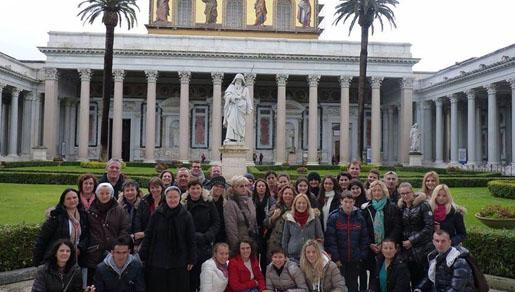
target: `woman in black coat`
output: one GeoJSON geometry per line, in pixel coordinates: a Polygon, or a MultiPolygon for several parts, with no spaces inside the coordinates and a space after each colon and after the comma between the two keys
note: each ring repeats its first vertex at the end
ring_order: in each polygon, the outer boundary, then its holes
{"type": "Polygon", "coordinates": [[[369,291],[376,292],[386,291],[387,292],[410,292],[410,272],[406,264],[397,255],[397,245],[395,241],[391,239],[384,239],[381,245],[381,254],[377,257],[375,272],[371,274],[370,288],[369,291]]]}
{"type": "Polygon", "coordinates": [[[466,230],[463,217],[465,212],[464,208],[457,205],[454,202],[449,189],[447,185],[442,184],[435,187],[429,203],[433,212],[434,217],[435,231],[441,229],[450,234],[452,246],[459,246],[466,238],[466,230]]]}
{"type": "MultiPolygon", "coordinates": [[[[67,239],[71,241],[74,247],[74,254],[84,254],[88,243],[88,219],[87,214],[79,203],[78,191],[68,188],[61,195],[59,201],[54,210],[51,211],[48,218],[43,225],[39,234],[36,239],[36,243],[33,252],[33,262],[34,266],[39,266],[42,262],[46,254],[52,247],[54,243],[60,239],[67,239]]],[[[83,266],[83,258],[81,255],[79,264],[83,266]]]]}
{"type": "Polygon", "coordinates": [[[358,179],[352,179],[349,183],[348,190],[350,190],[352,194],[352,195],[355,199],[355,205],[359,210],[362,206],[362,205],[368,201],[363,183],[358,179]]]}
{"type": "Polygon", "coordinates": [[[175,186],[170,186],[165,191],[165,199],[166,203],[159,206],[156,211],[151,217],[145,232],[145,236],[141,245],[139,253],[141,259],[144,264],[146,280],[146,291],[150,292],[157,291],[176,291],[180,292],[189,291],[189,273],[196,261],[196,253],[195,228],[192,216],[180,203],[181,197],[181,190],[175,186]]]}

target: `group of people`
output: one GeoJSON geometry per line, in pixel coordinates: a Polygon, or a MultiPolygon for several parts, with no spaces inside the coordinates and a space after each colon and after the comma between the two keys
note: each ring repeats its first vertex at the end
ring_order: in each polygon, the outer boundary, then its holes
{"type": "Polygon", "coordinates": [[[361,168],[359,161],[353,161],[346,172],[322,178],[316,171],[292,181],[288,174],[269,171],[262,180],[250,174],[234,177],[227,184],[220,166],[212,165],[209,175],[204,175],[199,161],[193,162],[190,169],[180,167],[175,174],[166,169],[148,182],[148,194],[144,195],[137,182],[121,174],[121,161],[109,160],[105,174],[98,180],[93,174],[84,174],[79,177],[77,190],[70,188],[64,190],[57,205],[50,212],[36,240],[33,255],[34,266],[39,266],[33,291],[279,291],[427,291],[472,291],[479,285],[474,279],[468,253],[462,244],[467,235],[463,219],[464,208],[456,205],[447,186],[439,183],[438,173],[431,171],[424,176],[421,191],[416,192],[408,182],[398,183],[398,175],[392,170],[381,175],[377,169],[370,170],[364,183],[359,179],[361,168]]]}

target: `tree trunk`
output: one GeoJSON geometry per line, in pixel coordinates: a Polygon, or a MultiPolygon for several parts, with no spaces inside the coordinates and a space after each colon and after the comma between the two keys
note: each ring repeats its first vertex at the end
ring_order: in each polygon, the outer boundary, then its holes
{"type": "Polygon", "coordinates": [[[101,144],[100,161],[108,161],[108,134],[109,117],[110,103],[112,91],[113,84],[112,77],[113,55],[114,32],[115,26],[106,24],[105,51],[104,61],[103,82],[102,108],[101,129],[101,144]]]}
{"type": "Polygon", "coordinates": [[[363,137],[364,139],[364,108],[365,98],[367,95],[367,82],[366,78],[367,70],[368,46],[368,35],[369,27],[364,24],[361,28],[361,39],[360,62],[360,67],[358,87],[358,149],[360,157],[362,162],[366,162],[366,152],[364,152],[363,137]]]}

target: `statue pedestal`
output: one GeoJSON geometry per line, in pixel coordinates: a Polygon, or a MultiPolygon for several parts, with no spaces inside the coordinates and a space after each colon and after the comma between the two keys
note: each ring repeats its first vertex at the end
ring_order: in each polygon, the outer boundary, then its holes
{"type": "Polygon", "coordinates": [[[225,180],[230,180],[233,176],[238,175],[244,175],[247,171],[247,154],[249,149],[246,145],[242,144],[226,144],[219,148],[219,150],[222,155],[222,161],[221,163],[223,176],[227,179],[225,180]]]}
{"type": "Polygon", "coordinates": [[[410,152],[409,155],[409,166],[422,166],[422,153],[418,152],[410,152]]]}
{"type": "Polygon", "coordinates": [[[47,160],[47,148],[43,146],[37,146],[32,148],[32,160],[38,160],[42,161],[47,160]]]}

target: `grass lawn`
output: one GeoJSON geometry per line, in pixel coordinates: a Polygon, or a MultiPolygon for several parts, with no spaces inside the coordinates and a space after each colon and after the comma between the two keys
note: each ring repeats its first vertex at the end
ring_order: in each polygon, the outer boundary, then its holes
{"type": "MultiPolygon", "coordinates": [[[[17,184],[0,183],[0,224],[33,223],[43,222],[44,218],[44,213],[47,208],[56,204],[61,193],[67,186],[61,185],[39,185],[17,184]]],[[[488,204],[497,204],[507,206],[515,204],[514,200],[492,197],[486,188],[452,188],[451,192],[456,202],[460,205],[466,207],[467,211],[465,218],[466,226],[476,226],[484,229],[488,228],[478,221],[473,215],[484,206],[488,204]]]]}

